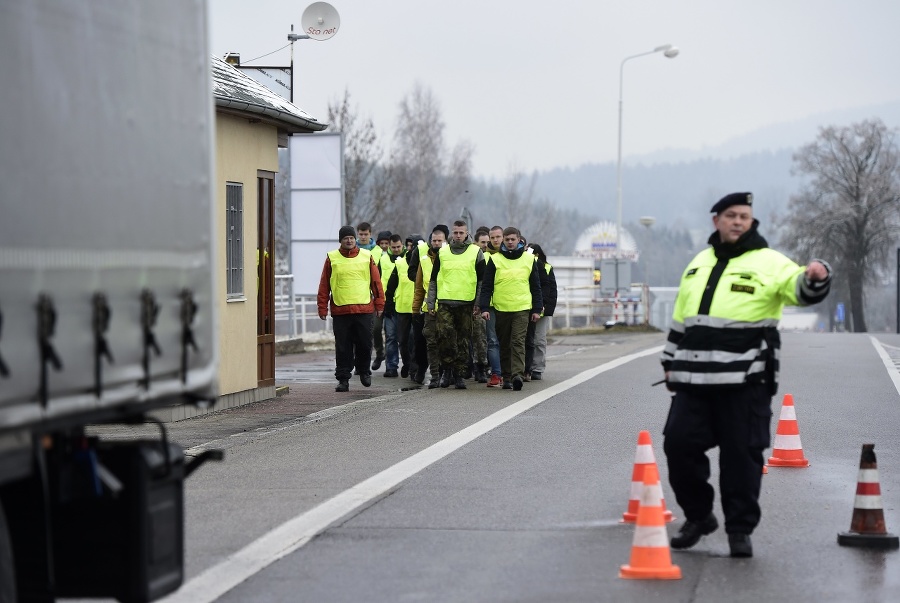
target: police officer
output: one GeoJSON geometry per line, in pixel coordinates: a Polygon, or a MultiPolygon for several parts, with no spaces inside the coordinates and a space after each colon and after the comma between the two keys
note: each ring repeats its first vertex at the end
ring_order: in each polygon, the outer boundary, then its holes
{"type": "Polygon", "coordinates": [[[671,541],[672,549],[688,549],[719,526],[713,511],[714,489],[708,482],[710,469],[706,451],[718,445],[720,451],[720,493],[731,557],[751,557],[753,553],[750,536],[760,519],[759,499],[764,451],[770,444],[771,399],[777,388],[780,340],[777,327],[784,305],[812,305],[824,300],[830,289],[831,269],[823,260],[813,260],[804,268],[769,247],[757,230],[759,222],[752,217],[752,193],[732,193],[719,200],[711,209],[715,231],[709,238],[710,247],[696,255],[683,273],[673,314],[672,325],[661,359],[668,387],[674,394],[664,432],[664,450],[667,457],[670,483],[687,520],[671,541]]]}

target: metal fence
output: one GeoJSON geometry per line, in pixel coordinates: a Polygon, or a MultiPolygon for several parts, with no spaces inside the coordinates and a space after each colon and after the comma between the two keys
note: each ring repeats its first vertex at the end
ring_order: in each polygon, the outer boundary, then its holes
{"type": "MultiPolygon", "coordinates": [[[[634,285],[629,293],[615,297],[603,297],[599,295],[599,288],[595,286],[567,286],[559,289],[557,306],[551,323],[551,329],[573,329],[602,327],[614,324],[636,325],[652,323],[659,328],[666,328],[667,324],[655,324],[664,322],[665,312],[653,311],[647,313],[648,300],[655,297],[647,286],[634,285]]],[[[298,338],[316,336],[325,336],[333,332],[330,314],[324,322],[318,316],[315,296],[293,296],[293,275],[275,275],[276,285],[275,306],[276,338],[298,338]]],[[[653,307],[657,306],[660,300],[654,299],[653,307]]]]}

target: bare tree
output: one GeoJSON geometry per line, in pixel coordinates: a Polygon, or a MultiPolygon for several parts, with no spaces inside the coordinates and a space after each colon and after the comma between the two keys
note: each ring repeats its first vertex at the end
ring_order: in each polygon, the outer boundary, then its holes
{"type": "Polygon", "coordinates": [[[829,260],[847,287],[852,331],[866,332],[864,285],[873,280],[879,269],[887,265],[890,249],[900,232],[900,158],[895,140],[896,130],[887,128],[881,120],[873,118],[844,128],[832,127],[821,128],[816,141],[800,149],[794,156],[794,173],[810,177],[809,184],[789,201],[789,236],[783,244],[804,258],[821,257],[829,260]]]}
{"type": "Polygon", "coordinates": [[[384,191],[391,196],[390,211],[385,212],[385,216],[393,230],[403,233],[414,231],[426,234],[435,223],[446,222],[460,214],[470,179],[473,149],[468,142],[460,142],[451,151],[447,150],[444,139],[444,123],[439,105],[430,90],[417,82],[411,93],[402,99],[389,167],[391,178],[384,191]]]}
{"type": "Polygon", "coordinates": [[[379,162],[383,153],[372,120],[361,118],[355,108],[351,106],[349,91],[345,90],[343,98],[339,101],[332,101],[328,106],[329,131],[341,132],[343,136],[344,152],[344,212],[347,223],[355,224],[361,221],[377,221],[388,200],[388,195],[383,194],[389,180],[384,172],[379,170],[379,162]]]}

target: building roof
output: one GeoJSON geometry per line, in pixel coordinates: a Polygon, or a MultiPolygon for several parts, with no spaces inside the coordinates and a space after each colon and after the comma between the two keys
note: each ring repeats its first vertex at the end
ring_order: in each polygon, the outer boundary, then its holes
{"type": "Polygon", "coordinates": [[[270,123],[289,134],[314,132],[326,129],[329,124],[320,122],[299,107],[271,91],[220,58],[211,56],[214,101],[217,110],[244,115],[251,115],[266,123],[270,123]]]}

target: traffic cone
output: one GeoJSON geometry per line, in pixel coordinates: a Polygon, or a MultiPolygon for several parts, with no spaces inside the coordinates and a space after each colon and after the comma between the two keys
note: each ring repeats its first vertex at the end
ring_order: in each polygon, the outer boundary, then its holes
{"type": "MultiPolygon", "coordinates": [[[[658,470],[653,451],[650,433],[645,430],[639,432],[632,478],[630,494],[627,510],[623,514],[622,523],[634,523],[637,519],[638,512],[641,502],[641,495],[643,491],[644,474],[647,467],[652,466],[658,470]]],[[[674,520],[672,512],[666,509],[665,501],[661,499],[660,504],[663,510],[664,521],[670,522],[674,520]]],[[[659,493],[662,497],[662,489],[659,493]]]]}
{"type": "Polygon", "coordinates": [[[630,564],[620,566],[619,577],[629,579],[680,579],[682,576],[680,568],[672,563],[667,533],[663,516],[662,495],[657,466],[653,464],[648,466],[644,473],[643,490],[634,533],[630,564]]]}
{"type": "Polygon", "coordinates": [[[874,451],[874,444],[863,444],[853,514],[849,531],[837,534],[838,544],[848,546],[888,549],[900,548],[900,539],[895,535],[887,533],[882,504],[876,457],[874,451]]]}
{"type": "Polygon", "coordinates": [[[809,467],[809,461],[804,458],[792,394],[785,394],[775,437],[772,456],[768,460],[768,465],[784,467],[809,467]]]}

